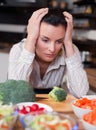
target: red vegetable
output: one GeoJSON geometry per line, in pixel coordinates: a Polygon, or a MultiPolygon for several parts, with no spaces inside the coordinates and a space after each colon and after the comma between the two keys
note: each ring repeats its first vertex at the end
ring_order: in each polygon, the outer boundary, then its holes
{"type": "Polygon", "coordinates": [[[39,109],[39,105],[37,104],[33,104],[32,107],[33,111],[37,111],[39,109]]]}
{"type": "Polygon", "coordinates": [[[44,111],[46,109],[42,107],[37,110],[41,111],[44,111]]]}
{"type": "Polygon", "coordinates": [[[24,106],[21,108],[19,108],[19,113],[25,114],[33,112],[42,112],[46,109],[44,107],[40,107],[38,104],[34,104],[31,106],[27,105],[29,106],[24,106]]]}

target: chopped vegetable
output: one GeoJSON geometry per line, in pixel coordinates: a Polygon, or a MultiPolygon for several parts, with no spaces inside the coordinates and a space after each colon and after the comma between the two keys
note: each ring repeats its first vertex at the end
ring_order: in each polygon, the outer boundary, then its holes
{"type": "Polygon", "coordinates": [[[13,103],[12,105],[11,103],[7,105],[3,105],[1,101],[0,104],[0,117],[5,116],[7,116],[13,113],[14,111],[13,103]]]}
{"type": "Polygon", "coordinates": [[[94,110],[84,115],[83,118],[85,121],[95,126],[96,126],[96,109],[94,109],[94,110]]]}
{"type": "Polygon", "coordinates": [[[2,102],[0,102],[0,130],[8,130],[12,128],[15,120],[16,118],[16,113],[14,116],[13,112],[14,114],[14,108],[12,104],[6,105],[2,105],[2,102]]]}
{"type": "MultiPolygon", "coordinates": [[[[58,115],[44,114],[40,114],[42,115],[35,116],[35,118],[31,121],[29,125],[30,127],[31,128],[35,130],[72,130],[71,124],[69,120],[67,119],[61,119],[58,115]]],[[[26,122],[29,120],[25,120],[26,122]]]]}
{"type": "Polygon", "coordinates": [[[67,94],[64,89],[56,86],[50,91],[52,92],[49,92],[49,96],[51,97],[56,101],[62,101],[66,99],[67,94]]]}
{"type": "Polygon", "coordinates": [[[8,80],[5,82],[0,84],[0,100],[5,104],[7,104],[11,102],[14,104],[16,104],[20,102],[30,102],[35,101],[35,94],[31,85],[27,82],[22,80],[17,80],[19,81],[15,80],[8,80]]]}
{"type": "Polygon", "coordinates": [[[44,107],[41,107],[37,104],[35,103],[31,106],[27,105],[29,106],[25,106],[23,105],[22,107],[18,107],[18,109],[19,113],[24,114],[32,113],[33,112],[34,113],[35,112],[39,113],[40,111],[40,115],[45,109],[44,107]]]}
{"type": "Polygon", "coordinates": [[[77,101],[73,104],[81,108],[93,110],[96,109],[96,99],[90,99],[86,98],[82,98],[77,100],[75,100],[77,101]]]}

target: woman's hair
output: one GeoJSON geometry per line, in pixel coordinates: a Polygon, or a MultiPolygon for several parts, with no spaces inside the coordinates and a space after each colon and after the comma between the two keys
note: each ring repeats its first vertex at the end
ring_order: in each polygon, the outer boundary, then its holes
{"type": "Polygon", "coordinates": [[[42,18],[41,22],[45,22],[54,26],[63,25],[66,29],[67,23],[64,16],[62,11],[57,9],[58,10],[52,9],[50,9],[46,15],[42,18]]]}

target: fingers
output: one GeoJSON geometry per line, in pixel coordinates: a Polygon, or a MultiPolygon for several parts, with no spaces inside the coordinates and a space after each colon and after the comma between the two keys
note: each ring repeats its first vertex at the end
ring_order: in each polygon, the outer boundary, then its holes
{"type": "Polygon", "coordinates": [[[66,19],[67,23],[72,23],[73,25],[73,18],[71,14],[65,11],[64,10],[63,14],[65,17],[65,21],[66,19]]]}
{"type": "Polygon", "coordinates": [[[38,16],[46,12],[47,13],[48,12],[48,8],[43,8],[41,9],[40,9],[34,12],[33,15],[34,17],[34,14],[36,18],[40,17],[38,16]]]}
{"type": "Polygon", "coordinates": [[[73,25],[73,18],[71,14],[65,11],[66,12],[63,12],[64,17],[65,15],[65,19],[67,23],[67,25],[66,32],[64,40],[64,45],[72,44],[72,39],[73,25]]]}
{"type": "Polygon", "coordinates": [[[41,20],[48,12],[48,8],[46,8],[41,11],[39,17],[38,15],[38,20],[41,21],[41,20]]]}
{"type": "Polygon", "coordinates": [[[48,8],[44,8],[40,9],[34,12],[33,13],[30,19],[28,20],[30,21],[34,19],[35,20],[41,20],[44,16],[45,15],[48,13],[48,8]]]}
{"type": "Polygon", "coordinates": [[[28,40],[28,41],[32,41],[30,40],[31,38],[33,42],[34,40],[35,41],[34,44],[36,44],[36,42],[37,39],[39,35],[40,24],[41,20],[44,16],[45,15],[48,13],[48,8],[43,8],[41,9],[40,9],[34,12],[33,13],[28,22],[27,30],[28,36],[27,34],[28,40]]]}

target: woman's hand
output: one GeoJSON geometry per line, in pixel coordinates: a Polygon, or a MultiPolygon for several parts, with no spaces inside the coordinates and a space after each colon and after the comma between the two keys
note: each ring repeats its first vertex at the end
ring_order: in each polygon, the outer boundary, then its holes
{"type": "Polygon", "coordinates": [[[66,56],[69,57],[73,55],[74,53],[74,49],[72,41],[72,37],[73,27],[73,18],[71,14],[67,12],[63,12],[63,13],[65,17],[65,19],[67,23],[66,33],[64,39],[64,44],[66,52],[66,56]]]}
{"type": "Polygon", "coordinates": [[[27,33],[28,33],[26,42],[25,47],[28,51],[33,52],[35,52],[35,47],[37,39],[39,35],[39,31],[40,25],[41,20],[44,16],[45,15],[48,13],[48,8],[44,8],[40,9],[34,12],[33,13],[30,19],[29,20],[27,28],[27,33]]]}

